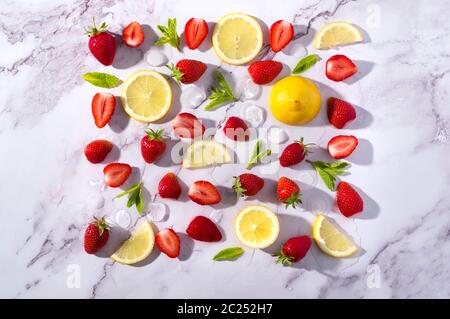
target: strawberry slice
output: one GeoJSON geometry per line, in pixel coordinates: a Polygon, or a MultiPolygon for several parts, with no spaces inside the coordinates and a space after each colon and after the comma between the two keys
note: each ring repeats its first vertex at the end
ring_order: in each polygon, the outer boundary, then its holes
{"type": "Polygon", "coordinates": [[[158,232],[155,238],[155,242],[161,252],[165,253],[169,258],[175,258],[179,256],[180,252],[180,239],[173,229],[169,228],[165,228],[158,232]]]}
{"type": "Polygon", "coordinates": [[[103,128],[110,120],[114,112],[115,108],[116,101],[114,95],[109,93],[96,93],[92,100],[92,113],[94,118],[95,124],[98,128],[103,128]]]}
{"type": "Polygon", "coordinates": [[[354,151],[358,144],[358,139],[354,136],[339,135],[334,137],[329,141],[328,146],[328,151],[331,156],[336,159],[342,159],[347,157],[354,151]]]}
{"type": "Polygon", "coordinates": [[[123,31],[122,37],[123,41],[126,45],[130,47],[135,48],[139,47],[144,41],[144,32],[141,26],[138,22],[131,22],[123,31]]]}
{"type": "Polygon", "coordinates": [[[112,149],[113,145],[110,141],[106,140],[94,140],[87,145],[85,146],[84,151],[85,156],[88,161],[92,163],[99,163],[103,161],[112,149]]]}
{"type": "Polygon", "coordinates": [[[126,179],[127,180],[131,173],[131,166],[127,164],[121,163],[111,163],[106,166],[103,168],[104,178],[105,184],[110,187],[118,187],[125,183],[126,179]]]}
{"type": "Polygon", "coordinates": [[[211,205],[219,203],[221,200],[221,195],[213,184],[207,181],[195,181],[191,186],[188,193],[189,198],[196,203],[200,205],[211,205]]]}
{"type": "Polygon", "coordinates": [[[216,242],[222,240],[222,235],[219,230],[217,226],[209,218],[202,216],[196,216],[189,224],[186,230],[187,235],[196,240],[207,242],[216,242]]]}
{"type": "Polygon", "coordinates": [[[195,115],[188,113],[179,113],[175,118],[173,122],[173,130],[179,137],[184,138],[193,138],[197,137],[202,136],[205,131],[205,128],[195,115]]]}
{"type": "Polygon", "coordinates": [[[353,61],[344,55],[334,55],[327,60],[326,65],[326,74],[327,78],[333,81],[338,82],[342,81],[348,78],[357,72],[358,70],[357,66],[353,62],[353,61]]]}
{"type": "Polygon", "coordinates": [[[208,25],[204,19],[192,18],[186,23],[185,27],[184,34],[187,46],[192,50],[197,49],[208,35],[208,25]]]}
{"type": "Polygon", "coordinates": [[[274,52],[279,52],[289,44],[292,39],[294,35],[294,30],[292,24],[284,20],[280,20],[271,25],[270,32],[270,46],[274,52]]]}
{"type": "Polygon", "coordinates": [[[355,109],[352,105],[347,102],[340,99],[334,97],[330,97],[327,101],[327,112],[328,118],[331,124],[337,128],[341,129],[350,122],[356,118],[356,113],[355,109]]]}

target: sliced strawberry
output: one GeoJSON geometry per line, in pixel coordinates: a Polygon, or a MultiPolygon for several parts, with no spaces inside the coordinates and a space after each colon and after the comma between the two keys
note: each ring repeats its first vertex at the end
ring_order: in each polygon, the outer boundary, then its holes
{"type": "Polygon", "coordinates": [[[179,137],[184,138],[193,138],[197,137],[202,136],[205,131],[205,128],[195,115],[188,113],[179,113],[175,118],[173,122],[173,130],[179,137]]]}
{"type": "Polygon", "coordinates": [[[144,41],[144,36],[145,38],[144,32],[141,26],[138,22],[131,22],[123,31],[122,39],[125,44],[130,47],[135,48],[139,47],[144,41]]]}
{"type": "Polygon", "coordinates": [[[327,60],[326,65],[326,74],[327,78],[333,81],[337,82],[342,81],[356,73],[358,70],[357,66],[353,62],[353,61],[344,55],[334,55],[327,60]]]}
{"type": "Polygon", "coordinates": [[[131,166],[127,164],[121,163],[111,163],[106,166],[103,168],[104,178],[105,184],[110,187],[118,187],[125,183],[126,179],[127,180],[131,173],[131,166]]]}
{"type": "Polygon", "coordinates": [[[330,97],[327,101],[327,112],[328,118],[331,124],[337,128],[340,129],[344,128],[349,122],[353,121],[356,117],[356,113],[355,109],[352,105],[347,102],[340,99],[334,97],[330,97]]]}
{"type": "Polygon", "coordinates": [[[110,141],[106,140],[95,140],[85,146],[84,151],[85,156],[88,161],[92,163],[99,163],[103,161],[112,149],[113,145],[110,141]]]}
{"type": "Polygon", "coordinates": [[[192,18],[186,23],[185,27],[184,34],[187,46],[192,50],[197,49],[208,35],[208,26],[205,20],[197,18],[192,18]]]}
{"type": "Polygon", "coordinates": [[[180,252],[180,239],[173,229],[169,228],[165,228],[158,232],[158,233],[155,237],[155,242],[161,252],[165,253],[169,258],[175,258],[179,256],[180,252]]]}
{"type": "Polygon", "coordinates": [[[334,137],[329,141],[328,146],[328,151],[331,156],[336,159],[342,159],[348,157],[354,151],[358,144],[358,139],[354,136],[339,135],[334,137]]]}
{"type": "Polygon", "coordinates": [[[236,141],[248,141],[250,137],[247,124],[246,125],[245,121],[238,117],[234,116],[230,117],[229,117],[224,125],[223,129],[225,136],[226,136],[230,139],[236,141]]]}
{"type": "Polygon", "coordinates": [[[191,186],[188,193],[189,198],[196,203],[200,205],[211,205],[219,203],[221,200],[221,195],[213,184],[207,181],[195,181],[191,186]]]}
{"type": "Polygon", "coordinates": [[[209,218],[202,216],[196,216],[190,223],[186,229],[186,233],[192,238],[196,240],[208,242],[216,242],[221,240],[222,236],[217,226],[209,218]]]}
{"type": "Polygon", "coordinates": [[[94,118],[95,124],[98,128],[103,128],[110,120],[114,112],[115,108],[116,101],[114,95],[109,93],[96,93],[92,100],[92,113],[94,118]]]}
{"type": "Polygon", "coordinates": [[[270,32],[270,46],[274,52],[279,52],[289,44],[292,39],[294,35],[294,30],[292,24],[284,20],[280,20],[271,25],[270,32]]]}

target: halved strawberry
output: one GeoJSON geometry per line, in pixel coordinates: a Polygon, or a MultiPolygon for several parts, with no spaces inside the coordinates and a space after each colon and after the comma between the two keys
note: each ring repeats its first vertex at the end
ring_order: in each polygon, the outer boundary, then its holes
{"type": "Polygon", "coordinates": [[[144,36],[145,38],[144,32],[141,26],[138,22],[131,22],[123,31],[122,39],[125,44],[130,47],[135,48],[139,47],[144,41],[144,36]]]}
{"type": "Polygon", "coordinates": [[[344,55],[334,55],[327,60],[326,65],[326,74],[327,78],[333,81],[337,82],[342,81],[356,73],[358,70],[357,66],[353,62],[353,61],[344,55]]]}
{"type": "Polygon", "coordinates": [[[349,135],[350,136],[344,135],[340,135],[332,138],[328,143],[328,151],[331,156],[336,159],[342,159],[348,157],[354,151],[358,144],[358,140],[355,136],[349,135]]]}
{"type": "Polygon", "coordinates": [[[229,117],[224,125],[223,130],[224,134],[230,139],[236,141],[248,141],[250,137],[250,135],[247,124],[246,125],[245,121],[238,117],[234,116],[230,117],[229,117]]]}
{"type": "Polygon", "coordinates": [[[92,163],[99,163],[103,161],[111,150],[112,150],[113,146],[113,145],[110,141],[106,140],[94,140],[87,145],[85,146],[84,151],[85,156],[88,161],[92,163]]]}
{"type": "Polygon", "coordinates": [[[221,195],[213,184],[207,181],[195,181],[191,186],[188,193],[189,198],[196,203],[200,205],[211,205],[219,203],[221,200],[221,195]]]}
{"type": "Polygon", "coordinates": [[[115,108],[116,100],[113,94],[107,93],[96,93],[92,100],[92,113],[94,118],[95,124],[98,128],[103,128],[110,120],[114,112],[115,108]]]}
{"type": "Polygon", "coordinates": [[[202,136],[205,131],[205,128],[195,115],[185,112],[186,113],[181,113],[176,116],[173,122],[173,130],[179,137],[184,138],[194,138],[200,136],[202,136]]]}
{"type": "Polygon", "coordinates": [[[347,102],[340,99],[334,97],[330,97],[327,101],[327,112],[328,118],[331,124],[337,128],[341,129],[350,122],[356,118],[356,113],[355,109],[352,105],[347,102]]]}
{"type": "Polygon", "coordinates": [[[278,52],[287,46],[292,39],[294,35],[294,30],[292,24],[288,22],[283,20],[279,20],[272,24],[270,31],[270,46],[274,52],[278,52]]]}
{"type": "Polygon", "coordinates": [[[125,183],[126,179],[127,180],[131,173],[131,166],[127,164],[121,163],[111,163],[106,166],[103,168],[104,178],[105,184],[110,187],[118,187],[125,183]]]}
{"type": "Polygon", "coordinates": [[[197,49],[208,35],[208,25],[204,19],[192,18],[186,23],[185,27],[184,34],[187,46],[192,50],[197,49]]]}
{"type": "Polygon", "coordinates": [[[158,232],[155,238],[155,242],[161,252],[165,253],[169,258],[175,258],[179,256],[180,252],[180,239],[173,229],[169,228],[165,228],[158,232]]]}
{"type": "Polygon", "coordinates": [[[216,242],[222,240],[222,235],[219,230],[215,223],[208,218],[204,216],[197,216],[192,219],[187,228],[186,232],[190,237],[196,240],[207,242],[216,242]]]}

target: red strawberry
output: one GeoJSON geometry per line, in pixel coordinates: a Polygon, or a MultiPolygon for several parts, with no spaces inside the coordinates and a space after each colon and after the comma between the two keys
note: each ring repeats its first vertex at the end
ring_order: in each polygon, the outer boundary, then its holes
{"type": "Polygon", "coordinates": [[[105,184],[110,187],[118,187],[125,183],[126,179],[127,180],[131,173],[131,166],[127,164],[121,163],[111,163],[106,166],[105,166],[103,170],[105,184]]]}
{"type": "Polygon", "coordinates": [[[294,29],[292,24],[288,22],[283,20],[279,20],[272,24],[270,31],[270,46],[274,52],[279,52],[289,44],[292,39],[294,35],[294,29]]]}
{"type": "Polygon", "coordinates": [[[298,237],[294,237],[289,239],[283,244],[281,249],[277,255],[276,263],[281,263],[284,265],[291,265],[291,264],[299,261],[304,258],[310,248],[312,242],[309,236],[300,236],[298,237]]]}
{"type": "Polygon", "coordinates": [[[278,180],[277,191],[277,196],[279,200],[285,204],[287,209],[291,204],[294,209],[299,203],[303,203],[300,198],[301,194],[299,186],[293,181],[286,177],[282,177],[278,180]]]}
{"type": "Polygon", "coordinates": [[[358,70],[357,66],[350,59],[344,55],[334,55],[327,60],[326,65],[326,74],[327,78],[333,81],[337,82],[342,81],[356,73],[358,70]]]}
{"type": "Polygon", "coordinates": [[[84,151],[85,156],[89,162],[94,163],[99,163],[103,161],[111,150],[112,150],[113,145],[110,141],[104,140],[95,140],[85,146],[84,151]]]}
{"type": "Polygon", "coordinates": [[[274,80],[281,71],[283,67],[280,62],[276,61],[266,60],[268,61],[257,61],[251,64],[248,68],[248,72],[252,79],[254,83],[259,84],[267,84],[274,80]]]}
{"type": "Polygon", "coordinates": [[[102,23],[99,28],[96,27],[94,18],[93,25],[88,31],[89,41],[88,45],[90,51],[99,62],[106,66],[112,65],[115,56],[116,50],[116,45],[114,36],[111,34],[106,32],[107,25],[106,23],[102,23]]]}
{"type": "Polygon", "coordinates": [[[115,108],[116,101],[114,95],[109,93],[96,93],[93,98],[92,103],[92,113],[94,118],[95,124],[98,128],[103,128],[110,120],[114,112],[115,108]]]}
{"type": "Polygon", "coordinates": [[[144,41],[144,36],[145,38],[144,32],[141,26],[138,22],[132,22],[123,30],[122,39],[125,44],[130,47],[135,48],[139,47],[144,41]]]}
{"type": "Polygon", "coordinates": [[[188,193],[189,198],[196,203],[200,205],[211,205],[219,203],[221,200],[221,195],[213,184],[207,181],[195,181],[191,186],[188,193]]]}
{"type": "Polygon", "coordinates": [[[308,147],[314,144],[304,144],[303,139],[304,141],[303,136],[301,139],[295,142],[288,145],[283,151],[281,155],[279,160],[281,166],[286,167],[294,165],[299,163],[304,160],[305,156],[309,152],[308,147]]]}
{"type": "Polygon", "coordinates": [[[352,105],[338,98],[330,97],[327,101],[327,112],[328,118],[331,124],[337,128],[341,129],[348,123],[352,121],[356,118],[356,111],[352,105]]]}
{"type": "Polygon", "coordinates": [[[158,185],[158,189],[159,195],[163,198],[169,198],[178,199],[181,193],[181,187],[179,183],[175,174],[171,172],[169,172],[161,179],[158,185]]]}
{"type": "Polygon", "coordinates": [[[233,116],[228,118],[228,119],[224,125],[223,130],[225,135],[232,140],[237,141],[245,141],[249,140],[249,136],[250,137],[247,124],[240,118],[238,117],[233,116]]]}
{"type": "Polygon", "coordinates": [[[190,223],[186,229],[186,233],[192,238],[196,240],[208,242],[216,242],[221,240],[222,236],[219,230],[215,224],[211,220],[206,217],[202,216],[196,216],[190,223]]]}
{"type": "Polygon", "coordinates": [[[166,144],[164,140],[163,141],[163,136],[164,130],[154,130],[150,129],[146,131],[147,135],[144,136],[141,140],[141,153],[144,159],[148,163],[152,163],[158,159],[164,152],[166,148],[166,144]]]}
{"type": "Polygon", "coordinates": [[[344,135],[340,135],[332,138],[328,143],[328,151],[331,156],[336,159],[342,159],[348,157],[354,151],[358,144],[358,139],[354,136],[350,135],[348,136],[344,135]]]}
{"type": "Polygon", "coordinates": [[[337,205],[340,211],[344,216],[349,217],[355,214],[362,212],[364,208],[363,200],[356,190],[349,185],[348,183],[344,182],[340,182],[337,188],[336,199],[337,205]]]}
{"type": "Polygon", "coordinates": [[[108,240],[109,236],[109,225],[105,222],[105,218],[103,217],[99,219],[94,218],[94,221],[90,223],[86,229],[84,236],[84,247],[85,251],[89,254],[93,254],[100,250],[104,246],[105,246],[108,240]]]}
{"type": "Polygon", "coordinates": [[[235,192],[241,197],[246,196],[252,196],[257,194],[264,186],[264,180],[256,175],[249,173],[245,173],[238,176],[234,177],[234,183],[232,187],[235,192]]]}
{"type": "Polygon", "coordinates": [[[208,35],[208,26],[205,20],[197,18],[192,18],[186,23],[185,27],[184,34],[187,46],[192,50],[197,49],[208,35]]]}
{"type": "Polygon", "coordinates": [[[173,72],[170,76],[174,78],[178,82],[180,82],[184,84],[188,84],[192,83],[196,81],[203,75],[207,68],[207,66],[205,63],[195,60],[186,59],[182,59],[174,66],[166,66],[173,72]]]}
{"type": "Polygon", "coordinates": [[[165,253],[169,258],[175,258],[179,256],[180,252],[180,239],[173,229],[169,228],[165,228],[158,232],[155,238],[155,242],[161,252],[165,253]]]}
{"type": "Polygon", "coordinates": [[[193,138],[197,137],[202,136],[206,129],[194,114],[184,112],[186,113],[181,113],[176,116],[173,122],[173,130],[179,137],[184,138],[193,138]]]}

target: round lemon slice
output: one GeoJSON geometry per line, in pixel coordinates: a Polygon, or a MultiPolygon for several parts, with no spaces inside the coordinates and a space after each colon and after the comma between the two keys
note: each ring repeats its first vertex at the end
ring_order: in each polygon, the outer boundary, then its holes
{"type": "Polygon", "coordinates": [[[263,42],[263,34],[259,23],[252,17],[248,15],[240,13],[231,13],[220,18],[215,27],[213,33],[212,41],[214,50],[216,54],[223,62],[234,65],[240,65],[249,62],[257,56],[261,49],[263,42]]]}
{"type": "Polygon", "coordinates": [[[358,28],[351,24],[346,22],[333,22],[325,25],[321,28],[316,37],[314,43],[314,47],[317,49],[328,49],[332,47],[351,44],[364,41],[362,35],[358,28]]]}
{"type": "Polygon", "coordinates": [[[252,248],[262,249],[267,247],[274,243],[278,237],[280,228],[277,216],[268,208],[264,206],[256,206],[249,206],[241,210],[235,221],[235,229],[238,239],[245,245],[252,248]]]}
{"type": "Polygon", "coordinates": [[[228,149],[225,145],[220,143],[213,140],[200,140],[196,141],[189,146],[184,155],[182,165],[183,168],[197,168],[228,163],[232,162],[232,158],[228,149]]]}
{"type": "Polygon", "coordinates": [[[123,84],[121,94],[121,101],[124,109],[127,114],[134,119],[141,122],[153,122],[158,120],[165,116],[170,109],[172,100],[172,92],[169,82],[160,74],[154,71],[148,70],[142,70],[136,72],[129,76],[127,80],[123,84]]]}
{"type": "Polygon", "coordinates": [[[349,256],[355,253],[358,249],[349,239],[328,220],[324,216],[318,215],[314,223],[313,230],[313,237],[315,241],[321,250],[328,255],[334,257],[340,258],[349,256]]]}
{"type": "Polygon", "coordinates": [[[154,244],[154,233],[150,221],[145,221],[141,223],[131,235],[111,257],[113,260],[123,264],[134,264],[143,260],[149,256],[152,251],[154,244]]]}

